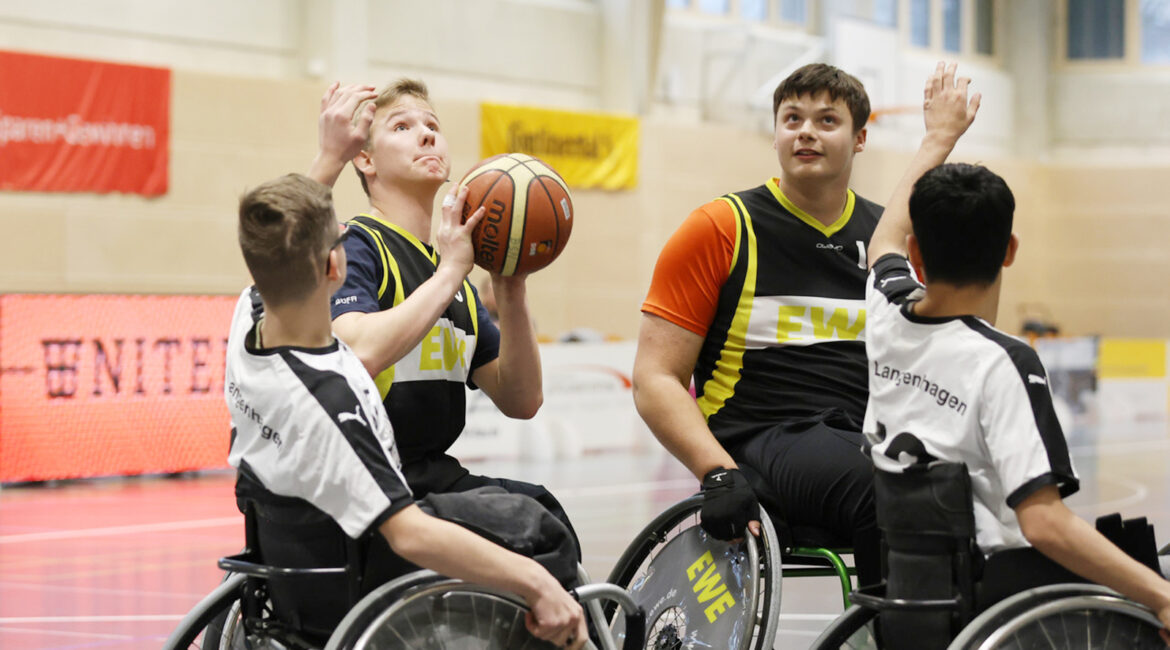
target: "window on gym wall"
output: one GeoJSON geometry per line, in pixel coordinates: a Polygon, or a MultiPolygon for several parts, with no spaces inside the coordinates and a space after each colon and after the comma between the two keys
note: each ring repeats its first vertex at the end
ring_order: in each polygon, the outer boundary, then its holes
{"type": "Polygon", "coordinates": [[[837,0],[834,9],[839,16],[846,16],[870,21],[881,26],[895,28],[898,24],[898,0],[837,0]]]}
{"type": "Polygon", "coordinates": [[[1124,2],[1120,0],[1067,0],[1067,58],[1071,60],[1100,59],[1122,59],[1125,54],[1125,9],[1124,2]]]}
{"type": "MultiPolygon", "coordinates": [[[[811,0],[666,0],[666,6],[671,10],[715,18],[730,18],[752,23],[769,24],[784,29],[810,30],[813,22],[812,12],[815,6],[811,0]]],[[[896,4],[897,0],[867,0],[874,2],[896,4]]]]}
{"type": "Polygon", "coordinates": [[[902,32],[906,43],[912,47],[935,50],[950,57],[954,56],[987,58],[997,56],[996,39],[998,5],[1003,0],[901,0],[906,27],[902,32]]]}
{"type": "Polygon", "coordinates": [[[1065,61],[1075,66],[1110,64],[1129,66],[1170,64],[1170,0],[1064,0],[1061,4],[1063,23],[1061,53],[1065,61]]]}
{"type": "Polygon", "coordinates": [[[1140,7],[1141,13],[1141,59],[1142,63],[1170,64],[1170,2],[1162,1],[1143,0],[1140,7]]]}

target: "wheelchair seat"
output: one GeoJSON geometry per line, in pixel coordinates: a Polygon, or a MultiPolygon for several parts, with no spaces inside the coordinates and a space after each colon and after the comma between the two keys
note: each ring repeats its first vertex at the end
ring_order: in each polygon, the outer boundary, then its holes
{"type": "MultiPolygon", "coordinates": [[[[938,461],[912,466],[901,474],[875,470],[875,493],[879,526],[885,536],[885,579],[878,587],[861,589],[853,593],[854,606],[833,622],[811,646],[818,649],[871,647],[898,650],[1025,648],[1099,647],[1104,648],[1161,647],[1157,622],[1148,609],[1121,598],[1104,587],[1088,584],[1031,548],[1012,549],[993,554],[986,560],[976,543],[970,480],[964,464],[938,461]]],[[[1142,520],[1131,525],[1152,541],[1152,531],[1146,531],[1142,520]]]]}

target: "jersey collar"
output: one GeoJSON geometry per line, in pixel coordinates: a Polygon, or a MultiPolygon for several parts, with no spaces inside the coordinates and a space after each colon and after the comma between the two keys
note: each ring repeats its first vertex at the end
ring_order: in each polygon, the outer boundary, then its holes
{"type": "Polygon", "coordinates": [[[853,190],[847,190],[847,201],[841,216],[832,224],[827,226],[795,205],[783,192],[779,187],[777,178],[773,177],[767,181],[766,185],[777,200],[784,208],[805,223],[820,232],[827,238],[831,237],[847,225],[852,215],[854,209],[856,198],[853,190]]]}
{"type": "Polygon", "coordinates": [[[404,228],[387,220],[370,213],[362,213],[358,216],[365,216],[375,221],[401,236],[417,248],[421,252],[429,258],[437,265],[438,261],[433,248],[420,241],[415,235],[404,228]]]}

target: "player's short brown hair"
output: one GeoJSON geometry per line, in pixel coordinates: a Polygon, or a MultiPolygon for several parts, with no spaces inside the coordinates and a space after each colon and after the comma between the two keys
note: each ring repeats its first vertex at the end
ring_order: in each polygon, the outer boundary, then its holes
{"type": "MultiPolygon", "coordinates": [[[[404,96],[412,96],[430,104],[428,88],[424,82],[418,79],[400,78],[381,90],[377,97],[371,100],[374,104],[376,111],[392,105],[404,96]]],[[[371,124],[364,150],[372,152],[375,125],[371,124]]],[[[364,174],[355,165],[355,169],[364,192],[369,196],[369,188],[364,174]]],[[[362,103],[355,112],[355,117],[361,114],[362,109],[367,103],[362,103]]]]}
{"type": "Polygon", "coordinates": [[[828,93],[830,101],[843,100],[851,113],[853,133],[857,133],[866,125],[870,114],[870,102],[864,86],[858,79],[834,66],[822,63],[814,63],[803,66],[792,73],[776,87],[773,97],[773,120],[776,120],[779,107],[784,100],[807,95],[814,96],[824,93],[828,93]]]}
{"type": "Polygon", "coordinates": [[[330,187],[300,174],[289,174],[261,184],[244,195],[239,202],[238,240],[246,265],[263,300],[270,306],[280,305],[305,298],[318,286],[331,245],[338,234],[330,187]]]}

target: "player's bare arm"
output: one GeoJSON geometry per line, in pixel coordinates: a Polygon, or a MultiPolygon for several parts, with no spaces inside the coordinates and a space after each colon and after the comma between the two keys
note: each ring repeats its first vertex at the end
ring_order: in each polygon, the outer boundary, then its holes
{"type": "MultiPolygon", "coordinates": [[[[1022,531],[1029,542],[1038,550],[1071,571],[1094,582],[1104,585],[1154,610],[1164,625],[1170,626],[1170,583],[1120,550],[1086,522],[1070,511],[1061,499],[1056,486],[1046,486],[1027,498],[1015,509],[1022,531]]],[[[1163,628],[1163,638],[1170,644],[1170,639],[1163,628]]]]}
{"type": "MultiPolygon", "coordinates": [[[[690,380],[703,341],[702,337],[658,316],[643,314],[633,372],[633,391],[636,408],[653,433],[666,449],[701,481],[711,470],[739,467],[710,431],[698,406],[688,390],[690,380]]],[[[759,535],[759,521],[752,521],[748,524],[753,534],[759,535]]]]}
{"type": "Polygon", "coordinates": [[[358,84],[343,86],[338,82],[333,82],[323,95],[318,122],[319,138],[319,149],[307,175],[315,180],[332,187],[348,162],[361,150],[367,139],[375,111],[372,101],[377,95],[373,86],[358,84]]]}
{"type": "Polygon", "coordinates": [[[581,606],[546,570],[533,560],[511,552],[453,523],[429,516],[413,504],[391,516],[379,529],[396,553],[409,561],[451,577],[486,585],[521,595],[529,606],[531,614],[526,622],[533,635],[564,647],[580,648],[588,637],[581,606]]]}
{"type": "Polygon", "coordinates": [[[542,372],[535,328],[527,303],[526,275],[505,276],[493,274],[490,279],[498,307],[500,326],[500,341],[499,356],[494,360],[476,369],[471,377],[506,417],[525,419],[534,417],[543,402],[542,372]]]}
{"type": "Polygon", "coordinates": [[[969,78],[955,76],[957,64],[939,62],[934,72],[927,80],[924,91],[924,115],[926,133],[916,154],[888,202],[868,247],[868,262],[871,266],[884,255],[891,253],[905,255],[907,250],[906,239],[911,232],[909,213],[909,200],[915,183],[925,172],[944,163],[958,141],[974,120],[982,97],[978,92],[968,97],[969,78]]]}
{"type": "Polygon", "coordinates": [[[472,267],[474,256],[471,244],[471,232],[483,217],[484,212],[482,208],[473,213],[465,223],[461,223],[462,209],[467,189],[454,189],[444,198],[440,226],[436,239],[440,262],[434,275],[416,289],[400,304],[388,310],[370,313],[346,312],[333,320],[333,331],[351,347],[371,375],[377,375],[405,356],[423,339],[452,301],[472,267]]]}

